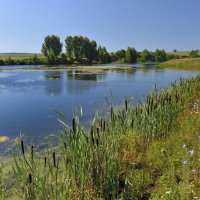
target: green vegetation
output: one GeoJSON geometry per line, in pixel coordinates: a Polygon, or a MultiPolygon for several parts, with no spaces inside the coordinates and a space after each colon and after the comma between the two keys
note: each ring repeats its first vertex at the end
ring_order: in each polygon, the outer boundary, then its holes
{"type": "Polygon", "coordinates": [[[44,43],[42,44],[41,51],[43,55],[39,54],[0,54],[0,65],[26,65],[49,64],[53,65],[60,64],[100,64],[113,62],[120,63],[125,63],[148,62],[162,62],[175,57],[167,54],[164,50],[158,50],[158,49],[154,52],[149,52],[146,48],[143,52],[139,52],[134,48],[129,46],[126,50],[122,49],[118,51],[109,53],[106,48],[107,47],[97,46],[97,41],[91,40],[87,37],[79,36],[67,36],[65,40],[65,51],[66,52],[62,53],[62,44],[59,37],[54,35],[49,35],[44,38],[44,43]]]}
{"type": "Polygon", "coordinates": [[[180,52],[176,50],[172,51],[174,52],[169,52],[167,53],[167,57],[171,59],[180,59],[185,58],[194,57],[194,53],[195,55],[195,57],[199,57],[200,55],[200,54],[199,50],[193,50],[189,52],[190,51],[180,52]]]}
{"type": "MultiPolygon", "coordinates": [[[[101,64],[113,62],[116,63],[125,63],[148,62],[164,62],[170,60],[188,58],[196,58],[200,57],[200,54],[198,50],[193,50],[190,52],[178,52],[176,49],[172,52],[167,53],[163,50],[156,49],[155,53],[146,49],[142,50],[144,51],[138,52],[134,47],[128,47],[126,50],[122,49],[115,52],[108,52],[106,47],[98,46],[96,41],[91,40],[87,37],[79,36],[67,36],[65,40],[65,51],[66,52],[62,53],[62,44],[59,37],[54,35],[46,36],[42,45],[41,52],[44,54],[0,54],[0,65],[28,65],[49,64],[53,65],[60,64],[101,64]]],[[[173,66],[169,61],[171,67],[173,66]]],[[[179,63],[176,60],[175,63],[179,63]]],[[[182,61],[179,62],[182,63],[182,61]]]]}
{"type": "Polygon", "coordinates": [[[110,56],[105,47],[103,47],[99,46],[98,49],[98,59],[99,63],[110,63],[111,61],[111,60],[110,56]]]}
{"type": "Polygon", "coordinates": [[[198,54],[198,50],[193,50],[191,51],[189,56],[193,58],[197,58],[200,57],[199,52],[198,54]]]}
{"type": "Polygon", "coordinates": [[[164,68],[181,69],[196,70],[200,70],[200,58],[185,58],[183,59],[176,59],[170,60],[166,62],[161,63],[160,66],[164,68]]]}
{"type": "Polygon", "coordinates": [[[97,49],[97,45],[95,41],[90,41],[90,39],[86,37],[81,36],[77,36],[71,37],[73,36],[69,36],[65,38],[66,50],[66,54],[67,58],[71,63],[75,62],[80,63],[92,63],[96,61],[97,61],[98,55],[97,49]]]}
{"type": "Polygon", "coordinates": [[[42,54],[32,54],[26,53],[28,54],[20,53],[22,54],[15,53],[17,54],[11,53],[12,54],[7,53],[9,54],[0,54],[0,65],[37,65],[48,64],[47,60],[45,58],[42,54]]]}
{"type": "Polygon", "coordinates": [[[146,101],[135,106],[130,105],[129,100],[126,99],[123,106],[118,108],[113,107],[112,102],[107,101],[110,108],[109,116],[104,116],[97,114],[90,126],[87,130],[79,124],[78,116],[72,119],[72,125],[68,126],[65,122],[64,116],[61,113],[59,121],[64,126],[59,135],[55,136],[57,143],[56,147],[51,146],[43,152],[35,152],[34,144],[29,147],[25,146],[22,138],[18,138],[16,151],[10,172],[4,167],[0,167],[0,195],[1,199],[62,199],[155,199],[191,199],[200,198],[200,192],[199,188],[200,184],[199,177],[200,172],[199,163],[199,155],[200,139],[199,135],[200,127],[200,120],[198,106],[200,98],[200,76],[187,80],[180,79],[180,82],[172,84],[171,88],[165,89],[159,92],[155,91],[147,97],[146,101]]]}
{"type": "Polygon", "coordinates": [[[45,56],[47,57],[48,63],[53,64],[57,63],[58,56],[61,54],[62,48],[62,43],[60,42],[60,38],[58,36],[52,35],[50,36],[45,37],[44,42],[42,45],[42,47],[41,51],[44,55],[45,56]]]}
{"type": "Polygon", "coordinates": [[[110,53],[110,55],[112,62],[123,63],[128,63],[145,62],[163,62],[169,59],[172,59],[172,57],[168,55],[165,51],[166,50],[160,50],[158,49],[157,48],[155,52],[151,52],[146,49],[140,52],[137,52],[135,49],[135,48],[128,47],[126,50],[122,49],[116,52],[110,53]]]}
{"type": "Polygon", "coordinates": [[[135,63],[137,60],[137,52],[134,48],[128,47],[125,54],[125,62],[128,63],[135,63]]]}

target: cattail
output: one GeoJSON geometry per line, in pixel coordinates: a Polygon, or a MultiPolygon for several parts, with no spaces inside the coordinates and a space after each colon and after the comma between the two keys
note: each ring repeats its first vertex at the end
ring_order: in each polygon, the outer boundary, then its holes
{"type": "Polygon", "coordinates": [[[94,136],[92,128],[90,132],[92,142],[94,146],[94,136]]]}
{"type": "Polygon", "coordinates": [[[97,137],[96,141],[96,145],[99,146],[99,141],[97,137]]]}
{"type": "Polygon", "coordinates": [[[94,138],[94,135],[92,127],[90,131],[91,138],[94,138]]]}
{"type": "Polygon", "coordinates": [[[31,156],[33,159],[34,149],[34,145],[31,145],[31,156]]]}
{"type": "Polygon", "coordinates": [[[113,118],[113,107],[111,105],[110,110],[111,121],[113,118]]]}
{"type": "Polygon", "coordinates": [[[147,115],[149,115],[150,111],[150,109],[148,105],[147,107],[147,115]]]}
{"type": "Polygon", "coordinates": [[[103,129],[103,120],[101,118],[100,125],[102,131],[103,129]]]}
{"type": "Polygon", "coordinates": [[[75,134],[76,132],[76,122],[74,117],[72,120],[72,129],[75,134]]]}
{"type": "Polygon", "coordinates": [[[29,182],[31,185],[32,181],[32,174],[30,172],[29,177],[29,182]]]}
{"type": "Polygon", "coordinates": [[[103,124],[103,131],[105,131],[106,125],[106,121],[104,121],[103,124]]]}
{"type": "Polygon", "coordinates": [[[137,117],[138,114],[138,108],[135,109],[136,115],[137,117]]]}
{"type": "Polygon", "coordinates": [[[67,149],[67,145],[64,141],[64,148],[67,149]]]}
{"type": "Polygon", "coordinates": [[[94,146],[95,142],[95,139],[93,137],[92,139],[92,143],[94,146]]]}
{"type": "Polygon", "coordinates": [[[44,159],[45,165],[46,168],[47,160],[46,155],[44,159]]]}
{"type": "Polygon", "coordinates": [[[24,143],[22,139],[21,141],[21,148],[23,156],[25,152],[24,149],[24,143]]]}
{"type": "Polygon", "coordinates": [[[99,128],[98,127],[96,128],[97,134],[98,139],[100,136],[99,132],[99,128]]]}
{"type": "Polygon", "coordinates": [[[127,113],[128,107],[128,102],[129,101],[125,100],[125,109],[127,113]]]}
{"type": "Polygon", "coordinates": [[[53,152],[53,164],[55,168],[56,166],[56,161],[55,152],[53,152]]]}
{"type": "Polygon", "coordinates": [[[88,138],[89,137],[85,136],[87,144],[89,142],[88,138]]]}
{"type": "Polygon", "coordinates": [[[134,119],[132,119],[131,124],[132,129],[134,125],[134,119]]]}

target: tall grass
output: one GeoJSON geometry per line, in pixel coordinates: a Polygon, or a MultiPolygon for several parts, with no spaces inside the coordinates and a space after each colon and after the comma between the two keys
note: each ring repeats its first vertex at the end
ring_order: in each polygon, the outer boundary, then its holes
{"type": "MultiPolygon", "coordinates": [[[[110,109],[110,114],[105,118],[96,115],[90,126],[89,130],[84,128],[79,122],[78,117],[73,117],[71,125],[68,125],[62,117],[59,121],[64,127],[56,137],[57,141],[57,146],[51,146],[43,152],[35,152],[34,145],[26,147],[23,141],[23,138],[19,138],[17,151],[14,157],[13,171],[14,182],[16,194],[20,199],[55,199],[57,200],[68,199],[146,199],[150,197],[146,190],[153,182],[153,177],[150,172],[145,172],[140,170],[142,163],[131,163],[126,161],[131,160],[134,162],[135,153],[131,154],[126,150],[133,149],[142,148],[142,152],[149,148],[150,143],[164,138],[170,137],[171,130],[177,122],[177,117],[179,113],[183,111],[186,101],[198,91],[200,90],[200,76],[188,80],[182,79],[178,82],[172,84],[170,88],[165,89],[158,93],[156,90],[147,97],[146,101],[135,106],[131,105],[129,99],[125,99],[124,104],[122,108],[115,108],[112,103],[109,103],[110,109]],[[137,172],[134,176],[132,173],[134,168],[137,172]],[[124,139],[127,143],[123,143],[124,139]]],[[[0,195],[3,194],[1,189],[0,195]]]]}
{"type": "Polygon", "coordinates": [[[182,59],[175,59],[164,62],[159,65],[164,68],[181,69],[196,70],[200,70],[200,58],[186,58],[182,59]]]}

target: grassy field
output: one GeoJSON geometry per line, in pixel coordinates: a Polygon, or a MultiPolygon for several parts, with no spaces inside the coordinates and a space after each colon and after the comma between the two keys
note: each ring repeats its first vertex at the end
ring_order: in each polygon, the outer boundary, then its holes
{"type": "Polygon", "coordinates": [[[10,58],[15,59],[27,59],[34,56],[35,55],[37,55],[39,58],[44,57],[41,53],[0,53],[0,59],[6,59],[10,58]]]}
{"type": "Polygon", "coordinates": [[[183,80],[162,91],[158,94],[156,91],[149,95],[144,103],[136,106],[129,105],[129,99],[125,99],[123,107],[117,108],[113,107],[112,102],[108,102],[110,109],[110,115],[101,116],[97,114],[91,124],[89,130],[82,127],[79,123],[78,117],[73,117],[71,127],[65,123],[65,118],[60,114],[59,122],[63,125],[63,129],[55,138],[58,144],[54,147],[50,145],[49,148],[41,152],[35,152],[34,145],[27,147],[24,143],[22,138],[18,138],[16,152],[13,159],[9,158],[5,158],[6,162],[4,167],[0,167],[0,199],[56,199],[60,200],[69,199],[95,199],[99,200],[106,199],[119,199],[123,200],[140,199],[151,199],[155,200],[164,199],[200,199],[200,169],[199,165],[200,153],[200,122],[199,107],[200,95],[198,91],[200,90],[200,76],[189,80],[183,80]]]}
{"type": "MultiPolygon", "coordinates": [[[[179,58],[183,57],[182,58],[186,57],[185,58],[190,56],[190,51],[182,51],[180,52],[167,52],[167,54],[174,55],[174,56],[178,56],[179,58]]],[[[200,52],[197,53],[200,55],[200,52]]]]}
{"type": "Polygon", "coordinates": [[[45,57],[41,54],[37,54],[23,53],[1,53],[0,56],[0,65],[36,65],[47,64],[47,61],[45,57]]]}
{"type": "Polygon", "coordinates": [[[185,51],[181,52],[167,52],[167,54],[178,56],[183,57],[189,57],[190,52],[188,51],[185,51]]]}
{"type": "Polygon", "coordinates": [[[182,59],[175,59],[164,62],[159,65],[164,68],[181,69],[196,70],[200,70],[200,58],[186,58],[182,59]]]}

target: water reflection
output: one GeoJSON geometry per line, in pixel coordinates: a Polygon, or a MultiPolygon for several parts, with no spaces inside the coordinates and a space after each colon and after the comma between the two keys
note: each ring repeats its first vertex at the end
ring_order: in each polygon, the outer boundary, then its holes
{"type": "Polygon", "coordinates": [[[98,74],[92,73],[90,72],[86,73],[82,71],[76,70],[72,70],[70,71],[66,71],[66,76],[68,81],[67,82],[67,93],[74,94],[78,94],[85,93],[92,89],[94,89],[97,87],[97,83],[102,82],[104,82],[106,79],[106,74],[98,74]]]}
{"type": "Polygon", "coordinates": [[[61,79],[61,71],[45,71],[45,73],[44,78],[50,80],[54,80],[61,79]]]}
{"type": "Polygon", "coordinates": [[[70,80],[86,80],[97,81],[97,74],[86,72],[75,70],[70,70],[72,71],[67,71],[67,79],[70,80]]]}
{"type": "Polygon", "coordinates": [[[62,80],[63,75],[64,77],[63,73],[65,72],[61,71],[44,71],[44,76],[43,76],[46,81],[44,82],[45,86],[45,90],[46,90],[48,96],[56,96],[61,94],[63,90],[63,85],[64,87],[62,80]]]}

